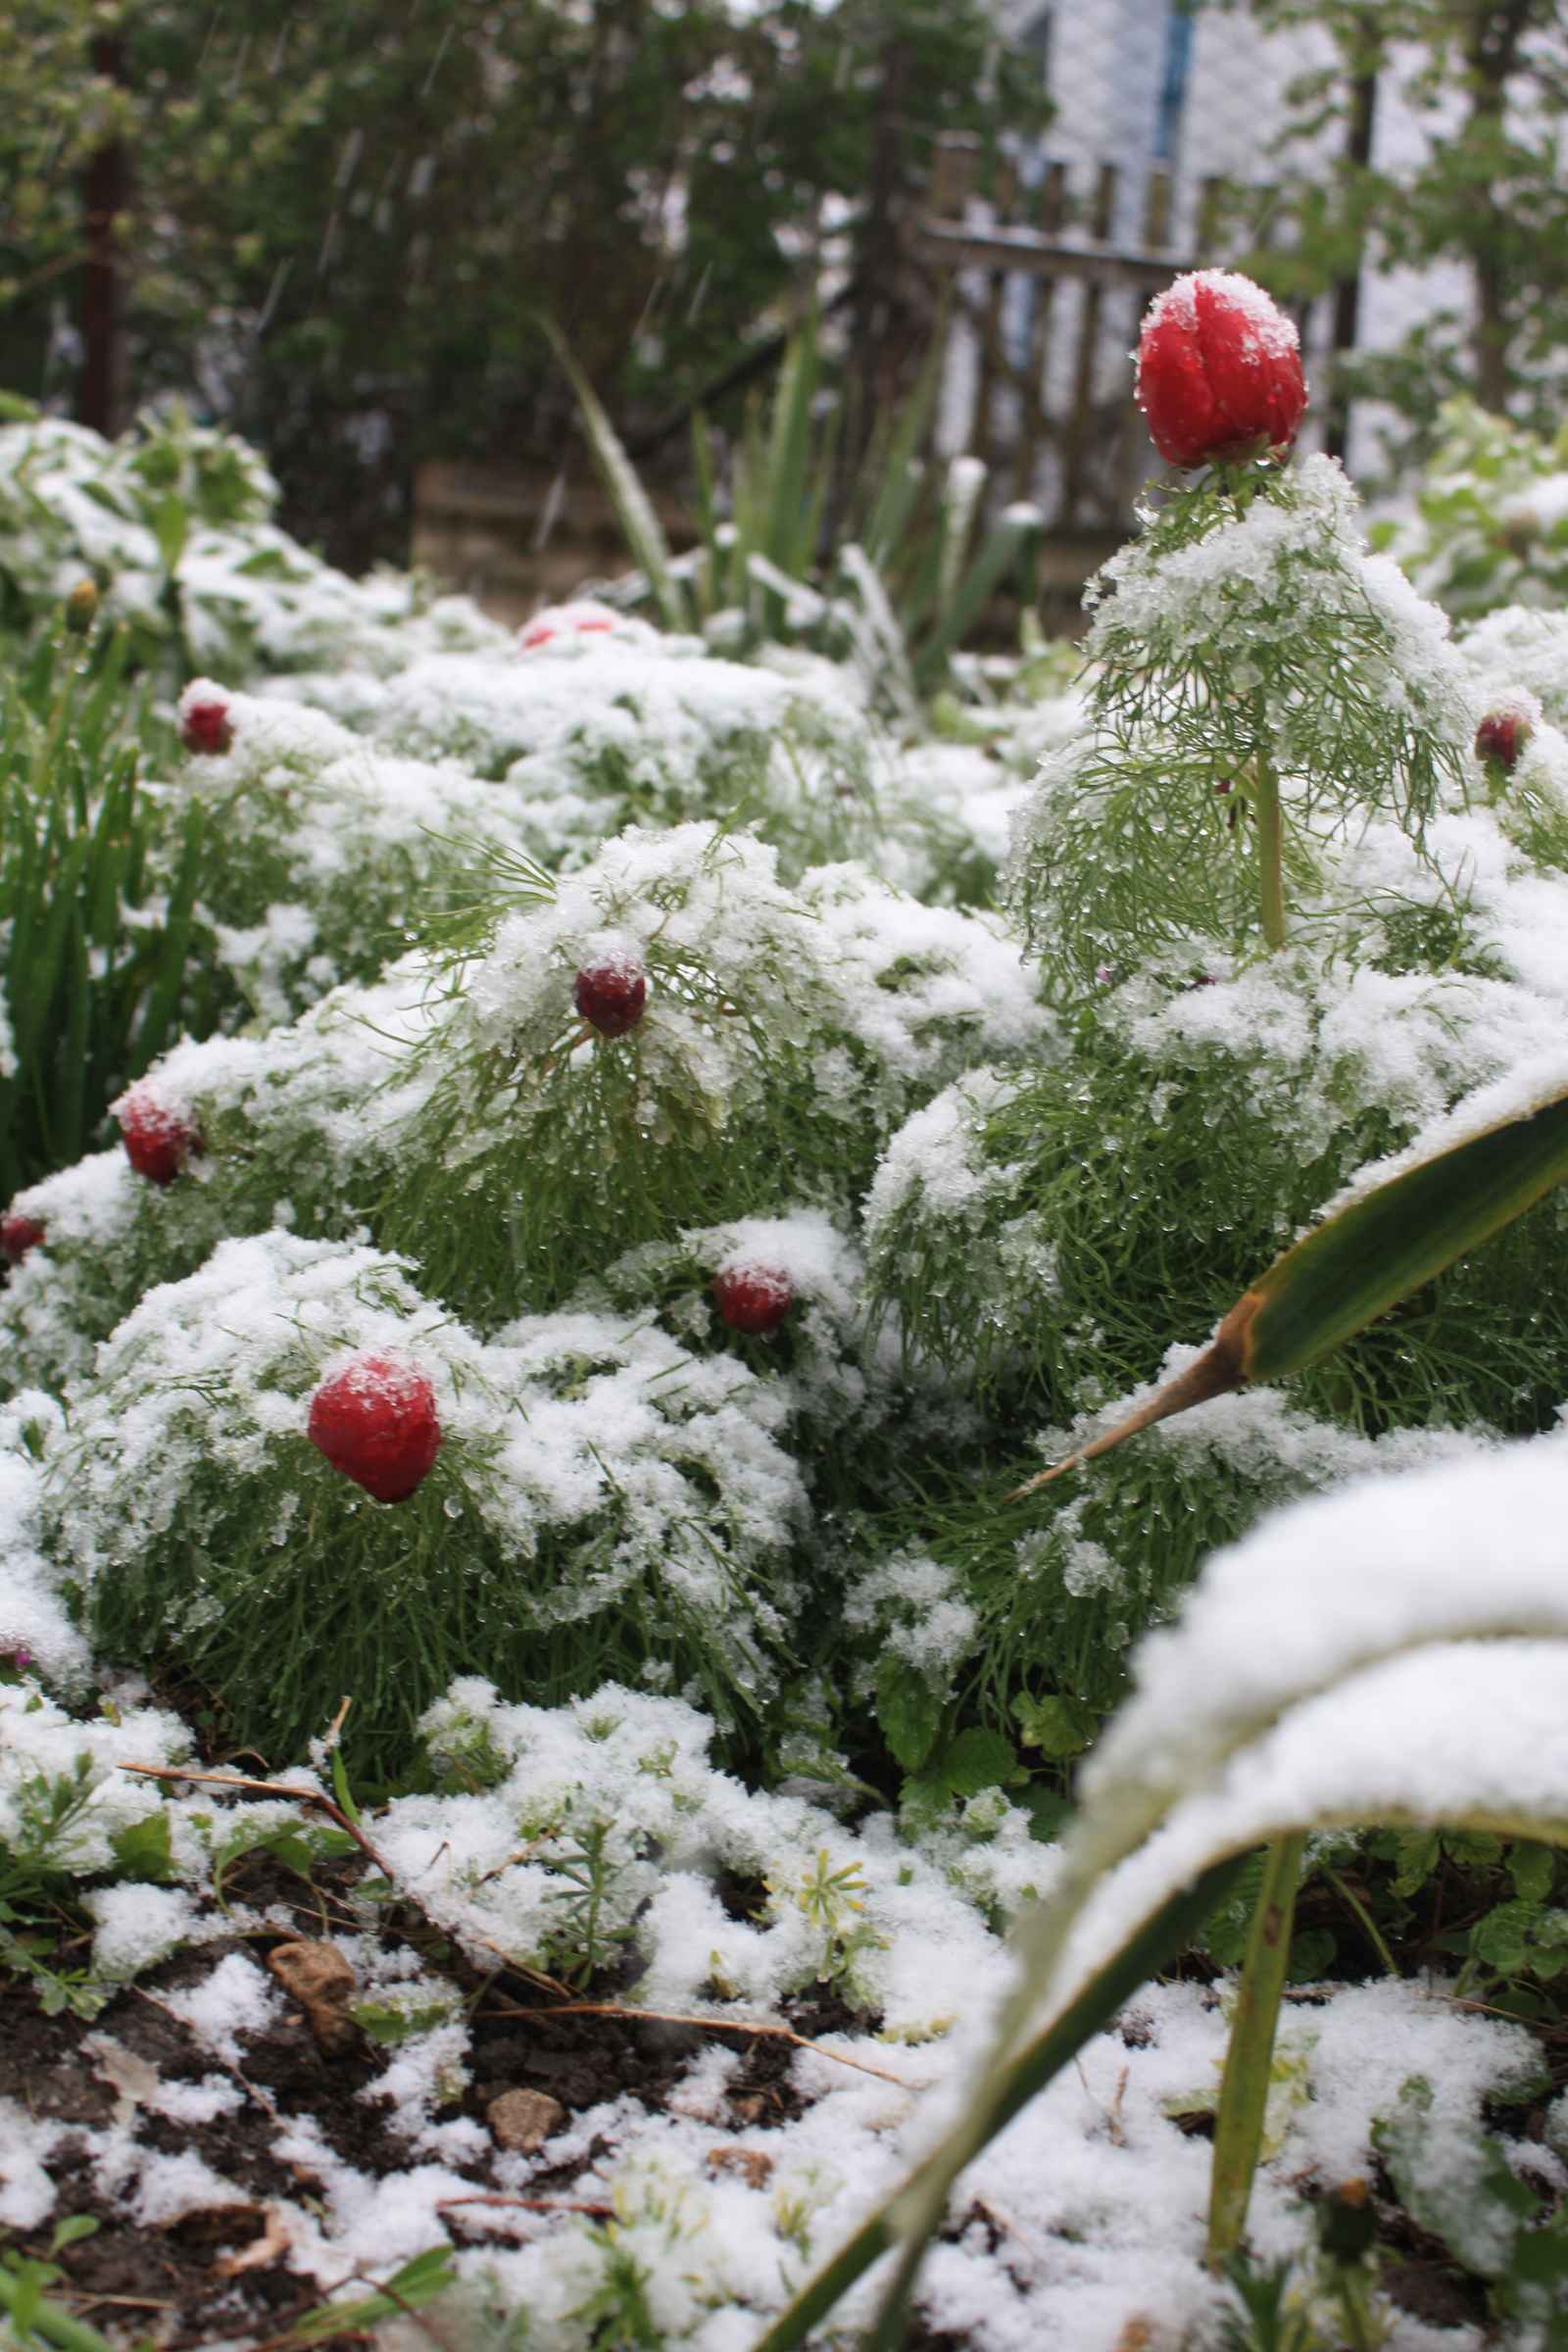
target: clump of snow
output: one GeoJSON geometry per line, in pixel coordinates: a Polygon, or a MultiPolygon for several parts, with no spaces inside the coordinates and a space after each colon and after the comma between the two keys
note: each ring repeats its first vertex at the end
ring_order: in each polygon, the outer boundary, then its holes
{"type": "Polygon", "coordinates": [[[231,731],[230,747],[218,755],[192,757],[158,793],[173,810],[199,801],[211,829],[220,826],[232,847],[228,899],[215,908],[220,950],[265,1020],[286,1019],[345,978],[374,979],[411,909],[485,853],[528,853],[541,845],[527,795],[505,783],[481,782],[453,761],[397,757],[373,747],[318,710],[289,700],[262,699],[200,680],[186,690],[185,701],[222,700],[231,731]]]}
{"type": "Polygon", "coordinates": [[[10,2230],[29,2232],[49,2217],[56,2200],[55,2183],[43,2164],[67,2133],[61,2124],[35,2119],[24,2107],[8,2097],[0,2097],[0,2223],[10,2230]]]}
{"type": "Polygon", "coordinates": [[[1568,728],[1568,614],[1512,605],[1490,613],[1466,627],[1458,638],[1458,651],[1477,681],[1479,693],[1485,694],[1493,680],[1511,684],[1537,698],[1544,715],[1559,728],[1568,728]]]}
{"type": "Polygon", "coordinates": [[[199,2047],[227,2067],[242,2067],[245,2053],[241,2035],[262,2035],[277,2028],[286,2012],[275,1986],[251,1958],[237,1951],[224,1954],[204,1979],[159,1995],[166,2009],[189,2031],[199,2047]]]}
{"type": "Polygon", "coordinates": [[[559,1710],[505,1706],[484,1682],[461,1682],[425,1721],[435,1753],[487,1759],[485,1794],[397,1798],[377,1827],[377,1846],[399,1881],[478,1957],[488,1945],[541,1962],[564,1935],[557,1870],[590,1831],[602,1832],[610,1871],[603,1933],[632,1932],[650,1964],[630,1997],[652,2008],[701,2006],[771,2015],[784,1995],[828,1971],[856,2002],[882,2013],[885,2030],[912,2039],[938,2031],[962,2006],[964,1981],[989,1968],[973,1913],[913,1851],[857,1836],[802,1797],[748,1791],[705,1759],[713,1726],[683,1701],[612,1687],[559,1710]],[[704,1883],[720,1867],[766,1882],[771,1895],[755,1921],[728,1918],[704,1883]],[[922,1920],[922,1962],[913,1969],[903,1924],[922,1920]],[[462,1862],[429,1861],[445,1837],[462,1862]]]}
{"type": "Polygon", "coordinates": [[[101,1979],[130,1979],[156,1963],[190,1937],[198,1920],[191,1892],[182,1887],[127,1883],[87,1891],[82,1900],[96,1922],[92,1959],[93,1972],[101,1979]]]}
{"type": "Polygon", "coordinates": [[[949,1696],[952,1672],[972,1645],[977,1618],[951,1569],[916,1552],[903,1551],[891,1555],[855,1581],[845,1600],[845,1623],[858,1630],[877,1633],[879,1652],[902,1660],[925,1679],[939,1699],[949,1696]]]}

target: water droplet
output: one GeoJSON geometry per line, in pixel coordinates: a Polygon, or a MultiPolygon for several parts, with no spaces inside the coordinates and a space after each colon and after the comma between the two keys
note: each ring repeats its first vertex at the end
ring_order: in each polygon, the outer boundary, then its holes
{"type": "Polygon", "coordinates": [[[462,1516],[464,1507],[461,1501],[454,1495],[449,1495],[444,1499],[443,1508],[446,1516],[450,1519],[456,1520],[462,1516]]]}

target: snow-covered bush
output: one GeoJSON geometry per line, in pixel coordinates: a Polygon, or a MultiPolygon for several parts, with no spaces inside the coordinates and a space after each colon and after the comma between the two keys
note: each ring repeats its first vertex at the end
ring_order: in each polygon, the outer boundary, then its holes
{"type": "Polygon", "coordinates": [[[554,1698],[618,1672],[703,1691],[722,1714],[736,1693],[757,1703],[777,1680],[772,1655],[787,1613],[784,1562],[805,1511],[798,1471],[772,1441],[785,1401],[733,1357],[696,1358],[648,1322],[589,1313],[524,1319],[487,1346],[416,1292],[397,1261],[368,1247],[304,1240],[280,1229],[220,1244],[196,1275],[153,1289],[99,1351],[92,1376],[74,1388],[69,1429],[50,1449],[41,1504],[58,1552],[83,1592],[85,1619],[105,1653],[141,1663],[173,1648],[223,1693],[244,1738],[303,1743],[341,1685],[376,1726],[409,1727],[456,1668],[483,1657],[508,1684],[554,1698]],[[306,1435],[306,1399],[337,1362],[365,1350],[409,1356],[433,1384],[441,1433],[439,1460],[407,1510],[378,1506],[326,1462],[306,1435]]]}
{"type": "MultiPolygon", "coordinates": [[[[1112,1703],[1135,1633],[1266,1501],[1541,1425],[1561,1399],[1567,1296],[1550,1201],[1284,1397],[1250,1396],[1142,1441],[1067,1489],[998,1509],[995,1484],[1155,1376],[1345,1185],[1554,1049],[1568,978],[1554,945],[1568,913],[1568,750],[1552,724],[1544,645],[1528,678],[1517,625],[1498,616],[1459,650],[1387,559],[1365,554],[1344,476],[1321,461],[1173,492],[1102,580],[1078,700],[1058,659],[961,667],[935,742],[899,745],[832,663],[775,651],[744,665],[594,606],[445,651],[406,636],[241,688],[199,682],[181,708],[221,709],[221,726],[162,786],[173,819],[195,805],[223,848],[202,908],[260,1018],[243,1034],[176,1047],[147,1083],[202,1143],[168,1188],[132,1176],[113,1151],[30,1188],[16,1208],[41,1234],[0,1298],[9,1384],[85,1397],[103,1346],[157,1284],[197,1285],[220,1243],[270,1236],[395,1254],[410,1315],[457,1314],[482,1348],[509,1348],[517,1316],[640,1319],[689,1358],[744,1364],[810,1501],[777,1529],[773,1641],[805,1641],[831,1717],[870,1688],[901,1765],[928,1779],[978,1713],[993,1773],[1049,1697],[1091,1710],[1112,1703]],[[1021,771],[1043,754],[1008,882],[1028,959],[1001,918],[930,905],[950,844],[982,856],[1021,771]],[[712,1288],[742,1244],[793,1301],[771,1334],[732,1328],[712,1288]],[[903,1560],[924,1560],[968,1646],[945,1649],[876,1595],[903,1560]],[[624,1032],[597,1028],[582,984],[603,964],[642,993],[624,1032]],[[1506,772],[1471,750],[1478,718],[1516,711],[1521,749],[1506,772]],[[850,1586],[863,1600],[824,1620],[813,1595],[850,1586]]],[[[479,1649],[445,1654],[417,1689],[486,1659],[479,1649]]]]}
{"type": "MultiPolygon", "coordinates": [[[[895,1353],[864,1331],[853,1225],[883,1138],[973,1057],[1023,1061],[1048,1050],[1052,1027],[995,922],[908,900],[853,864],[811,870],[792,892],[775,878],[776,854],[746,832],[692,825],[625,836],[562,882],[524,864],[470,945],[409,957],[373,989],[340,989],[292,1025],[176,1049],[140,1090],[192,1145],[172,1182],[148,1182],[112,1152],[28,1190],[15,1207],[41,1234],[0,1300],[14,1383],[68,1384],[70,1433],[50,1458],[51,1539],[102,1647],[149,1663],[177,1649],[220,1690],[252,1740],[306,1738],[352,1683],[366,1736],[405,1728],[450,1673],[482,1665],[540,1697],[642,1671],[751,1716],[777,1686],[814,1550],[800,1471],[777,1442],[790,1427],[843,1457],[872,1428],[893,1446],[904,1382],[895,1353]],[[402,1348],[427,1368],[448,1444],[412,1509],[396,1513],[355,1494],[305,1441],[305,1401],[344,1349],[402,1348]],[[766,1261],[793,1310],[780,1343],[731,1332],[708,1287],[723,1265],[766,1261]],[[584,1017],[583,975],[612,964],[635,971],[643,996],[624,1035],[584,1017]]],[[[293,772],[237,697],[232,752],[207,765],[293,772]]],[[[316,721],[300,713],[306,843],[316,721]]]]}
{"type": "Polygon", "coordinates": [[[368,668],[396,669],[419,652],[505,641],[468,599],[441,598],[416,576],[381,572],[359,584],[322,563],[269,519],[279,493],[259,455],[245,443],[174,410],[165,416],[144,412],[134,429],[113,444],[87,428],[51,416],[0,426],[0,569],[7,626],[21,627],[67,597],[84,575],[97,581],[110,617],[129,624],[139,658],[174,678],[205,671],[237,683],[254,670],[307,669],[352,660],[368,668]]]}
{"type": "MultiPolygon", "coordinates": [[[[1363,553],[1342,477],[1313,460],[1293,477],[1262,469],[1236,504],[1216,486],[1177,493],[1107,573],[1088,650],[1096,667],[1088,728],[1052,757],[1019,825],[1009,890],[1047,970],[1067,1052],[1048,1066],[967,1072],[892,1139],[867,1201],[865,1236],[873,1295],[898,1326],[1014,1428],[1032,1411],[1054,1452],[1204,1336],[1260,1270],[1352,1180],[1396,1152],[1429,1154],[1456,1131],[1526,1107],[1562,1084],[1568,893],[1560,813],[1567,746],[1508,673],[1506,640],[1468,660],[1385,559],[1363,553]],[[1528,739],[1510,770],[1474,757],[1476,723],[1496,710],[1521,712],[1528,739]]],[[[926,1540],[963,1578],[978,1629],[973,1680],[1027,1712],[1031,1659],[1069,1696],[1110,1704],[1128,1640],[1265,1499],[1548,1424],[1568,1372],[1568,1280],[1558,1204],[1550,1199],[1281,1396],[1217,1403],[975,1529],[958,1482],[926,1540]]]]}
{"type": "Polygon", "coordinates": [[[1512,606],[1549,612],[1560,608],[1568,591],[1568,442],[1561,432],[1549,443],[1460,396],[1446,403],[1442,412],[1444,437],[1413,496],[1376,528],[1376,540],[1399,562],[1420,593],[1444,606],[1456,619],[1467,619],[1512,606]]]}

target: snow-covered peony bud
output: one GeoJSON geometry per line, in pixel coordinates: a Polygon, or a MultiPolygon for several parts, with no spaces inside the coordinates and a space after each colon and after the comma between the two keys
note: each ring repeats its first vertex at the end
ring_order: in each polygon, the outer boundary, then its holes
{"type": "Polygon", "coordinates": [[[443,1440],[431,1383],[414,1360],[394,1353],[365,1352],[344,1363],[319,1386],[310,1402],[306,1434],[331,1465],[384,1503],[398,1502],[413,1494],[431,1467],[443,1440]]]}
{"type": "Polygon", "coordinates": [[[1476,731],[1475,748],[1477,757],[1485,761],[1496,761],[1505,771],[1512,769],[1533,733],[1529,720],[1519,712],[1497,711],[1484,716],[1476,731]]]}
{"type": "Polygon", "coordinates": [[[792,1278],[783,1269],[747,1258],[730,1259],[715,1275],[712,1287],[715,1303],[724,1322],[734,1329],[750,1336],[768,1336],[780,1326],[794,1301],[792,1278]]]}
{"type": "Polygon", "coordinates": [[[178,732],[180,741],[188,751],[201,756],[220,756],[228,751],[234,738],[228,701],[218,688],[205,681],[199,681],[185,689],[178,706],[178,732]]]}
{"type": "Polygon", "coordinates": [[[20,1261],[32,1250],[42,1244],[45,1238],[44,1227],[24,1215],[10,1211],[0,1217],[0,1253],[12,1261],[20,1261]]]}
{"type": "Polygon", "coordinates": [[[614,629],[617,616],[612,609],[592,599],[582,599],[544,609],[519,630],[518,643],[522,650],[531,651],[565,641],[575,642],[580,637],[611,633],[614,629]]]}
{"type": "Polygon", "coordinates": [[[591,956],[578,971],[573,990],[573,1000],[578,1013],[606,1038],[619,1038],[637,1025],[644,1012],[648,991],[647,975],[640,960],[627,951],[608,949],[591,956]]]}
{"type": "Polygon", "coordinates": [[[187,1109],[169,1101],[152,1082],[143,1080],[131,1086],[112,1108],[120,1123],[126,1155],[134,1172],[163,1187],[172,1184],[185,1169],[190,1159],[203,1154],[204,1145],[199,1126],[187,1109]]]}
{"type": "Polygon", "coordinates": [[[1138,357],[1137,399],[1157,451],[1169,464],[1186,467],[1291,444],[1308,402],[1296,325],[1262,289],[1241,274],[1206,270],[1181,276],[1153,302],[1145,319],[1138,357]]]}

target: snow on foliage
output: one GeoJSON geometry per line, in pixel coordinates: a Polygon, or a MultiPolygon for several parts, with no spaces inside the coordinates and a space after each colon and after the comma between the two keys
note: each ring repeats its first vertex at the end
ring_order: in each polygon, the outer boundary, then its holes
{"type": "MultiPolygon", "coordinates": [[[[1292,1825],[1451,1822],[1548,1838],[1568,1803],[1561,1437],[1562,1245],[1552,1201],[1291,1389],[1220,1397],[1021,1505],[1010,1487],[1188,1358],[1235,1295],[1331,1201],[1568,1085],[1568,654],[1548,613],[1494,612],[1461,639],[1358,534],[1348,486],[1326,460],[1266,475],[1232,513],[1179,489],[1104,575],[1081,696],[959,664],[938,741],[890,733],[848,668],[773,647],[744,664],[599,607],[542,613],[520,641],[408,580],[343,581],[271,526],[268,480],[241,446],[173,418],[115,446],[54,421],[0,430],[0,567],[40,608],[91,568],[146,660],[202,670],[183,707],[223,708],[153,791],[230,845],[229,897],[202,907],[253,1014],[239,1033],[175,1045],[141,1082],[202,1141],[169,1184],[147,1182],[112,1142],[12,1204],[39,1232],[0,1292],[0,1840],[26,1864],[87,1879],[82,1978],[49,1993],[85,2011],[170,1950],[292,1920],[220,1905],[215,1872],[238,1836],[322,1843],[323,1733],[342,1694],[384,1781],[333,1940],[392,2056],[374,2085],[406,2160],[371,2180],[306,2116],[275,2115],[272,2147],[321,2189],[278,2206],[298,2276],[346,2294],[443,2237],[462,2194],[562,2192],[610,2216],[516,2210],[458,2262],[460,2306],[527,2320],[541,2352],[581,2352],[586,2330],[738,2352],[952,2117],[1025,1954],[1056,2002],[1179,1883],[1292,1825]],[[628,2006],[776,2028],[812,1986],[851,2022],[794,2052],[789,2117],[764,2130],[728,2100],[733,2053],[710,2043],[657,2114],[628,2092],[571,2115],[534,2155],[502,2155],[452,2100],[472,2074],[462,1987],[378,1929],[377,1898],[414,1903],[468,1961],[621,1984],[628,2006]],[[407,1358],[430,1384],[442,1445],[414,1495],[381,1505],[310,1443],[310,1398],[348,1357],[407,1358]],[[173,1660],[219,1691],[234,1746],[314,1756],[267,1795],[137,1778],[130,1764],[194,1765],[187,1734],[124,1670],[173,1660]],[[1137,1692],[1091,1756],[1059,1849],[1036,1835],[1134,1661],[1137,1692]],[[788,1303],[766,1331],[725,1320],[723,1279],[760,1268],[788,1303]],[[1009,808],[1038,758],[1002,916],[982,910],[1009,808]],[[1269,784],[1282,809],[1283,936],[1259,912],[1269,784]],[[1474,755],[1477,723],[1504,711],[1532,730],[1509,767],[1474,755]],[[722,1738],[771,1784],[752,1788],[710,1757],[722,1738]]],[[[1098,2352],[1216,2326],[1220,2292],[1201,2267],[1208,2152],[1171,2120],[1211,2099],[1226,2028],[1213,1993],[1156,1987],[976,2162],[924,2291],[928,2323],[989,2352],[1045,2340],[1098,2352]]],[[[1485,2102],[1518,2089],[1530,2049],[1519,2029],[1448,2005],[1438,1981],[1331,1988],[1290,2025],[1253,2236],[1269,2259],[1309,2243],[1299,2185],[1333,2186],[1402,2131],[1411,2179],[1472,2179],[1485,2102]]],[[[155,2227],[234,2185],[145,2143],[137,2098],[111,2148],[73,2127],[0,2126],[0,2217],[32,2228],[53,2211],[52,2166],[86,2153],[122,2210],[155,2227]]],[[[167,1997],[206,2059],[233,2069],[284,2012],[255,1963],[234,1949],[167,1997]]],[[[150,2116],[220,2115],[229,2074],[137,2093],[150,2116]]]]}
{"type": "Polygon", "coordinates": [[[258,454],[240,440],[174,413],[163,419],[146,413],[133,431],[112,445],[87,428],[52,416],[0,427],[0,566],[19,599],[38,608],[65,598],[85,572],[98,579],[110,616],[127,621],[149,650],[160,654],[176,632],[191,665],[238,681],[255,668],[286,670],[353,661],[374,670],[400,668],[418,651],[504,642],[504,635],[468,599],[440,599],[416,576],[384,572],[359,584],[327,565],[268,520],[278,491],[258,454]]]}
{"type": "MultiPolygon", "coordinates": [[[[415,1715],[455,1637],[523,1656],[544,1628],[576,1628],[579,1649],[603,1626],[611,1658],[639,1623],[650,1662],[707,1663],[715,1687],[759,1694],[773,1679],[767,1650],[782,1622],[768,1591],[804,1507],[797,1469],[771,1441],[785,1401],[734,1358],[693,1356],[649,1324],[585,1314],[521,1320],[498,1343],[482,1344],[413,1288],[397,1261],[367,1247],[310,1241],[280,1229],[220,1244],[199,1272],[151,1290],[99,1351],[91,1377],[74,1388],[70,1429],[50,1454],[43,1506],[101,1643],[122,1657],[149,1656],[173,1634],[192,1654],[216,1660],[258,1721],[323,1642],[370,1706],[415,1715]],[[406,1523],[329,1467],[305,1438],[308,1396],[348,1353],[408,1355],[433,1385],[443,1446],[406,1523]],[[400,1604],[432,1619],[430,1666],[421,1674],[376,1624],[400,1604]]],[[[308,1708],[296,1708],[300,1736],[314,1729],[308,1708]]]]}

